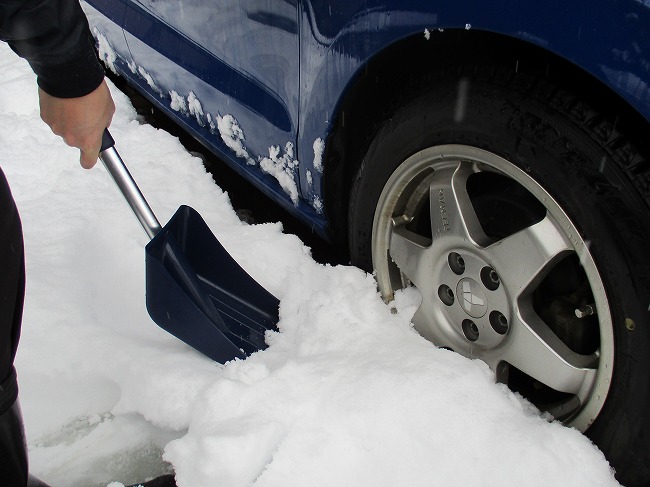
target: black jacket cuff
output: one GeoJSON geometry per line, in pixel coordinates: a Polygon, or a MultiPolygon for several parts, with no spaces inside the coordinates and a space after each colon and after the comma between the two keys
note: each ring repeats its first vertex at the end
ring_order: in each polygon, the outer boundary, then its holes
{"type": "Polygon", "coordinates": [[[36,74],[39,87],[49,95],[60,98],[74,98],[84,96],[92,92],[100,85],[104,78],[104,70],[98,60],[95,51],[89,41],[87,47],[73,57],[63,63],[54,65],[50,64],[44,65],[35,61],[30,61],[30,65],[36,74]]]}

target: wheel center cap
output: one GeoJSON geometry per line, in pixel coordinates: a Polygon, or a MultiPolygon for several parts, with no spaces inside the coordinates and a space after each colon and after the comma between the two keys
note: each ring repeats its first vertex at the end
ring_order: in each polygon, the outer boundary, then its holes
{"type": "Polygon", "coordinates": [[[488,307],[487,298],[480,284],[476,281],[470,278],[463,278],[458,283],[456,290],[456,294],[458,301],[465,312],[470,316],[474,318],[480,318],[486,314],[488,307]]]}

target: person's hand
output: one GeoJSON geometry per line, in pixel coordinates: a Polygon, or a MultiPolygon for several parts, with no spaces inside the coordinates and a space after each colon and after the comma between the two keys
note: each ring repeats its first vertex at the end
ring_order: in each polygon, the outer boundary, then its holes
{"type": "Polygon", "coordinates": [[[86,96],[75,98],[59,98],[51,96],[39,88],[39,97],[41,118],[50,127],[54,134],[61,136],[69,146],[79,148],[81,152],[80,159],[81,166],[86,169],[90,169],[96,164],[101,146],[103,132],[110,124],[115,110],[115,106],[106,82],[104,80],[99,87],[86,96]]]}

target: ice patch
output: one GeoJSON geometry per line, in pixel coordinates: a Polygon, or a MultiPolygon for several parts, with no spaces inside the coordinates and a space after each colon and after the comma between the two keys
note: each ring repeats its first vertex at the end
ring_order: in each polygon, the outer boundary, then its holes
{"type": "Polygon", "coordinates": [[[217,116],[216,122],[217,124],[217,129],[223,141],[228,147],[234,151],[237,156],[246,160],[247,164],[254,166],[255,162],[248,152],[244,144],[245,139],[243,131],[235,118],[231,115],[228,114],[223,116],[217,116]]]}
{"type": "Polygon", "coordinates": [[[117,71],[115,67],[115,61],[117,60],[117,56],[114,50],[110,44],[107,38],[96,28],[94,28],[94,34],[97,40],[98,46],[98,52],[100,60],[104,62],[107,67],[114,73],[117,74],[117,71]]]}
{"type": "Polygon", "coordinates": [[[424,32],[424,36],[426,40],[429,40],[430,38],[430,31],[427,29],[425,29],[424,32]]]}
{"type": "Polygon", "coordinates": [[[298,189],[295,180],[295,172],[298,165],[298,161],[294,159],[293,144],[289,141],[285,147],[285,152],[283,155],[279,146],[273,146],[269,148],[269,157],[265,157],[260,160],[260,166],[262,170],[275,178],[279,183],[282,188],[289,196],[294,204],[298,205],[298,189]]]}

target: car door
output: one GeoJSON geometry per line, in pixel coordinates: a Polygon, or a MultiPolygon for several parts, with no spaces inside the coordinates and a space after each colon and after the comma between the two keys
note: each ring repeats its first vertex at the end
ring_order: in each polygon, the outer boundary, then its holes
{"type": "Polygon", "coordinates": [[[176,114],[181,122],[203,141],[239,165],[242,170],[268,179],[270,174],[278,180],[264,183],[281,187],[280,195],[295,200],[297,196],[297,163],[293,155],[297,135],[299,49],[298,45],[297,0],[127,0],[124,28],[126,37],[134,62],[132,68],[156,102],[176,114]]]}

